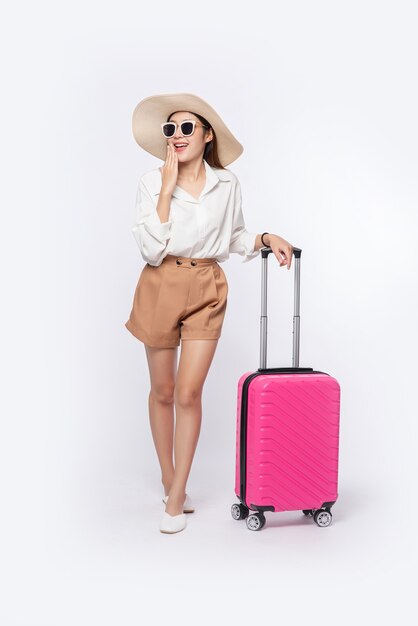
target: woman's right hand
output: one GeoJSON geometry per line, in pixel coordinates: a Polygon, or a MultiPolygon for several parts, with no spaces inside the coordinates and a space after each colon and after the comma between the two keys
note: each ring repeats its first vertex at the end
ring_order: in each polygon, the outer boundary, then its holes
{"type": "Polygon", "coordinates": [[[178,157],[174,147],[172,144],[167,144],[167,155],[166,160],[162,168],[159,168],[161,172],[162,178],[161,194],[172,195],[177,183],[178,171],[178,157]]]}

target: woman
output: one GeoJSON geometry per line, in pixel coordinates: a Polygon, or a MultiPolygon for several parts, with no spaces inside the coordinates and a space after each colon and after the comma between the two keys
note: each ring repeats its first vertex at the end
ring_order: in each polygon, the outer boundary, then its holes
{"type": "Polygon", "coordinates": [[[286,265],[290,269],[293,247],[280,236],[268,233],[258,234],[246,232],[241,205],[241,191],[238,179],[226,166],[240,156],[243,149],[213,108],[194,94],[178,93],[157,95],[142,100],[135,109],[133,116],[133,133],[136,141],[143,148],[164,161],[164,165],[145,173],[139,181],[136,207],[138,219],[132,230],[146,264],[141,273],[136,287],[131,314],[125,326],[138,339],[144,343],[150,375],[149,413],[151,429],[162,474],[166,506],[160,524],[160,532],[175,533],[186,528],[186,513],[194,510],[190,497],[186,493],[186,486],[200,432],[202,411],[201,402],[203,386],[220,337],[227,303],[228,283],[220,265],[232,251],[244,256],[243,263],[256,257],[263,246],[270,246],[281,266],[286,265]],[[177,349],[182,339],[182,348],[177,371],[177,349]],[[176,410],[176,424],[174,433],[174,405],[176,410]],[[173,465],[173,441],[175,461],[173,465]]]}

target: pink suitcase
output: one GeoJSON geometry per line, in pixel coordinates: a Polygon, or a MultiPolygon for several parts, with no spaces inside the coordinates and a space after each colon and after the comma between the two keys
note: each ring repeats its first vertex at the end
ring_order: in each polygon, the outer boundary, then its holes
{"type": "Polygon", "coordinates": [[[270,247],[261,249],[262,265],[262,288],[260,330],[260,366],[257,371],[244,373],[238,381],[237,407],[235,493],[240,502],[231,506],[232,517],[236,520],[246,519],[247,527],[251,530],[260,530],[265,524],[265,511],[292,511],[301,510],[307,516],[311,515],[318,526],[323,527],[328,526],[332,519],[331,508],[337,499],[340,401],[340,386],[336,379],[324,372],[299,367],[299,346],[300,324],[299,310],[300,294],[300,267],[301,249],[294,247],[295,265],[295,276],[292,367],[266,368],[267,338],[267,272],[268,256],[272,251],[270,247]]]}

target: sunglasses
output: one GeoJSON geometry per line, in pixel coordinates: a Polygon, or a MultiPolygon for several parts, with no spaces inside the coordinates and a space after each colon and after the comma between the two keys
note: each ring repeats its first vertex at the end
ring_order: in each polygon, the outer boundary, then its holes
{"type": "MultiPolygon", "coordinates": [[[[207,128],[204,124],[199,124],[194,120],[183,121],[180,125],[180,129],[183,136],[191,136],[194,132],[196,126],[201,126],[207,128]]],[[[176,132],[178,125],[174,122],[167,122],[161,124],[161,129],[164,137],[168,138],[174,136],[176,132]]]]}

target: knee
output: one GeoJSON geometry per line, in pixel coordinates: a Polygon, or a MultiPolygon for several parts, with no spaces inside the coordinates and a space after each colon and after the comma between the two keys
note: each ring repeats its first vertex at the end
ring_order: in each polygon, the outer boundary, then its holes
{"type": "Polygon", "coordinates": [[[174,392],[175,404],[183,408],[186,408],[195,406],[196,402],[200,400],[201,394],[200,390],[190,386],[176,386],[174,392]]]}
{"type": "Polygon", "coordinates": [[[174,384],[164,384],[166,385],[161,385],[151,388],[150,396],[154,399],[159,403],[164,404],[172,404],[174,401],[174,384]]]}

